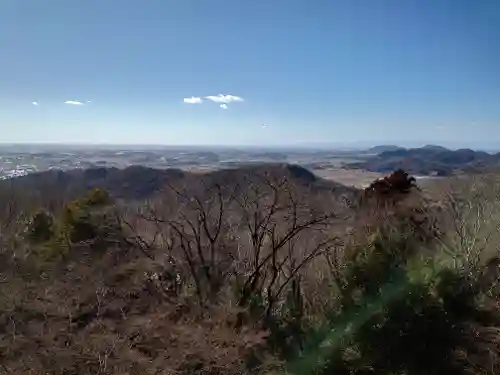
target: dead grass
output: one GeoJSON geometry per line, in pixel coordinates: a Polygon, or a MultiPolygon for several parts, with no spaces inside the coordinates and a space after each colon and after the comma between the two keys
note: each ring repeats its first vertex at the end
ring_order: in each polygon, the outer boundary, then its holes
{"type": "MultiPolygon", "coordinates": [[[[119,203],[105,209],[107,220],[101,224],[113,241],[68,243],[69,248],[59,259],[40,258],[39,245],[27,243],[21,234],[29,209],[44,207],[42,200],[15,200],[6,191],[3,196],[8,207],[2,213],[0,281],[0,374],[264,374],[278,373],[311,374],[466,374],[495,374],[498,366],[499,322],[495,267],[497,229],[496,195],[490,191],[491,182],[473,182],[467,189],[451,184],[452,192],[468,197],[466,209],[456,204],[460,197],[443,192],[441,210],[415,191],[380,201],[375,197],[347,206],[330,192],[295,183],[288,175],[257,173],[232,180],[225,174],[225,183],[197,177],[166,189],[160,197],[139,204],[119,203]],[[483,254],[480,263],[471,254],[483,254]],[[452,231],[461,225],[469,229],[452,231]],[[120,233],[113,229],[119,223],[120,233]]],[[[56,221],[62,219],[57,208],[54,214],[56,221]]],[[[92,219],[102,217],[102,207],[92,219]]]]}
{"type": "Polygon", "coordinates": [[[329,180],[340,183],[347,186],[351,186],[362,189],[368,186],[372,182],[377,179],[383,177],[383,174],[361,170],[338,168],[327,169],[313,170],[314,173],[320,177],[329,180]]]}

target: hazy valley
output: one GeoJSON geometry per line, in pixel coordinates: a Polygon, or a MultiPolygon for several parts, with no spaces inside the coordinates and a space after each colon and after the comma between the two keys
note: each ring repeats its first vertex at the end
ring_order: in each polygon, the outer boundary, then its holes
{"type": "Polygon", "coordinates": [[[299,165],[326,179],[330,179],[349,186],[365,187],[375,179],[398,168],[402,168],[418,178],[425,177],[451,175],[461,171],[494,166],[500,162],[500,156],[484,152],[468,150],[450,150],[436,146],[425,146],[421,148],[406,149],[395,146],[378,146],[370,149],[346,150],[320,150],[301,148],[268,148],[164,147],[117,146],[19,145],[10,146],[2,145],[0,149],[0,178],[2,179],[51,170],[63,170],[97,168],[124,168],[138,165],[158,169],[178,169],[199,173],[228,168],[235,168],[247,165],[266,163],[283,163],[299,165]]]}

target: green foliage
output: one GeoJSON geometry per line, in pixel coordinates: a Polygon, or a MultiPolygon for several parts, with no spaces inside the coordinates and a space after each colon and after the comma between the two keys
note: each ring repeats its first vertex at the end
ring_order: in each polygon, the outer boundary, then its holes
{"type": "Polygon", "coordinates": [[[63,213],[62,222],[72,242],[79,242],[96,238],[98,229],[95,224],[91,222],[91,215],[88,209],[80,207],[79,205],[73,203],[67,205],[63,213]]]}
{"type": "Polygon", "coordinates": [[[112,202],[111,196],[109,194],[105,189],[94,188],[88,192],[84,197],[79,200],[73,202],[80,207],[103,207],[111,204],[112,202]]]}
{"type": "MultiPolygon", "coordinates": [[[[37,265],[42,267],[43,263],[61,260],[69,251],[68,244],[65,234],[61,227],[60,222],[49,212],[42,210],[33,215],[33,216],[29,221],[25,230],[24,238],[28,241],[31,254],[36,255],[37,262],[42,262],[37,265]]],[[[18,246],[22,246],[21,242],[18,246]]]]}
{"type": "Polygon", "coordinates": [[[397,238],[393,241],[378,234],[371,247],[359,252],[344,274],[346,288],[343,292],[343,305],[341,311],[330,315],[322,326],[308,335],[306,349],[290,367],[292,373],[339,374],[405,374],[410,375],[445,374],[466,374],[476,365],[493,367],[498,353],[499,337],[492,333],[492,327],[500,327],[500,316],[494,300],[481,293],[479,288],[480,274],[445,268],[432,263],[432,258],[419,258],[407,250],[408,243],[397,238]],[[475,358],[476,363],[472,363],[470,357],[475,358]],[[481,352],[477,352],[477,347],[482,347],[481,352]]]}
{"type": "Polygon", "coordinates": [[[41,262],[50,262],[59,260],[68,254],[72,243],[80,243],[86,241],[95,241],[100,239],[107,234],[110,229],[117,229],[115,224],[113,228],[106,213],[106,206],[112,203],[110,196],[105,190],[99,189],[92,189],[85,196],[70,203],[65,205],[61,215],[55,218],[53,215],[43,210],[35,213],[29,221],[25,230],[25,237],[29,242],[32,249],[31,253],[35,254],[41,262]]]}
{"type": "Polygon", "coordinates": [[[70,240],[75,243],[97,239],[106,229],[106,216],[104,208],[113,202],[108,193],[104,190],[96,188],[88,192],[85,196],[66,205],[62,215],[62,224],[70,240]]]}
{"type": "Polygon", "coordinates": [[[361,234],[361,240],[344,251],[346,268],[340,274],[341,284],[339,292],[340,309],[327,313],[322,324],[308,331],[303,350],[296,352],[295,360],[289,363],[289,372],[295,374],[395,374],[416,375],[477,373],[478,368],[484,369],[480,373],[493,373],[500,354],[500,317],[496,297],[483,291],[490,290],[498,279],[490,280],[485,288],[484,271],[467,267],[458,269],[449,267],[452,262],[443,262],[433,223],[425,206],[413,206],[402,200],[382,211],[380,206],[376,209],[372,226],[367,224],[367,232],[361,234]]]}
{"type": "Polygon", "coordinates": [[[47,241],[40,245],[37,249],[37,254],[40,260],[47,262],[51,262],[58,261],[62,260],[69,252],[70,246],[64,232],[58,231],[51,239],[47,241]]]}
{"type": "Polygon", "coordinates": [[[45,211],[39,211],[32,217],[27,226],[26,231],[27,236],[31,243],[42,243],[50,240],[54,236],[55,232],[55,224],[53,216],[45,211]]]}
{"type": "Polygon", "coordinates": [[[303,350],[303,342],[309,328],[306,322],[304,312],[304,299],[300,290],[300,282],[297,278],[292,281],[290,289],[277,316],[269,318],[267,328],[270,332],[267,342],[271,349],[281,357],[289,359],[294,357],[297,352],[303,350]]]}

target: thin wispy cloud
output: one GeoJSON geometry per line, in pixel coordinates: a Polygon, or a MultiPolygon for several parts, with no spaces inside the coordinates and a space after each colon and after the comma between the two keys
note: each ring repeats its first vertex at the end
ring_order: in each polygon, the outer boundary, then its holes
{"type": "Polygon", "coordinates": [[[66,104],[73,105],[77,105],[81,106],[85,104],[84,102],[78,101],[69,100],[64,102],[66,104]]]}
{"type": "Polygon", "coordinates": [[[182,99],[184,103],[193,104],[199,104],[205,101],[209,101],[220,104],[219,107],[224,110],[228,110],[228,103],[237,102],[243,102],[244,100],[242,97],[234,95],[228,95],[221,94],[217,95],[211,95],[203,97],[193,96],[182,99]]]}
{"type": "Polygon", "coordinates": [[[35,106],[38,106],[40,104],[36,101],[33,101],[31,104],[35,106]]]}
{"type": "Polygon", "coordinates": [[[198,104],[203,102],[201,101],[203,101],[201,97],[196,97],[192,96],[194,97],[184,98],[183,101],[184,103],[193,104],[198,104]]]}
{"type": "Polygon", "coordinates": [[[214,95],[206,96],[205,99],[218,103],[222,103],[241,102],[245,100],[241,97],[233,95],[226,95],[220,94],[218,95],[214,95]]]}

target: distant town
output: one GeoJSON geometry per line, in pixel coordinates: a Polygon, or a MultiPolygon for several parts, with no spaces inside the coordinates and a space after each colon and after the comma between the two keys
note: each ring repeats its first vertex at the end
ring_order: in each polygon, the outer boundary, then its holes
{"type": "Polygon", "coordinates": [[[221,168],[230,168],[252,163],[284,163],[297,164],[310,169],[320,169],[337,168],[348,162],[353,162],[361,160],[355,151],[341,151],[285,150],[210,148],[178,148],[172,147],[139,149],[135,148],[101,147],[86,147],[62,146],[54,147],[35,145],[23,145],[19,146],[0,147],[0,178],[4,179],[53,169],[65,170],[79,168],[83,169],[99,167],[110,167],[123,168],[133,165],[140,165],[155,168],[176,168],[201,172],[221,168]]]}
{"type": "Polygon", "coordinates": [[[192,172],[202,173],[220,169],[235,168],[251,164],[276,163],[300,165],[321,177],[349,186],[364,187],[374,180],[390,173],[397,169],[403,169],[417,178],[431,178],[447,176],[459,173],[479,171],[487,168],[500,166],[500,153],[491,153],[469,149],[461,149],[451,150],[438,145],[426,145],[415,148],[405,148],[394,145],[381,145],[365,149],[359,149],[269,148],[243,147],[239,148],[223,147],[203,147],[187,146],[183,147],[163,146],[83,146],[28,144],[24,145],[0,145],[0,179],[7,179],[55,169],[60,170],[99,168],[124,168],[137,165],[158,169],[179,169],[192,172]]]}

